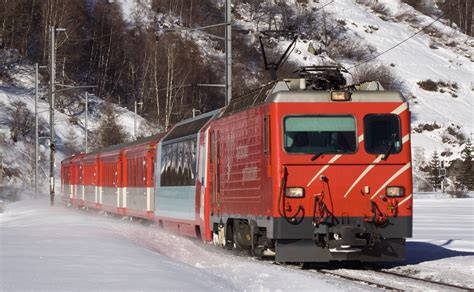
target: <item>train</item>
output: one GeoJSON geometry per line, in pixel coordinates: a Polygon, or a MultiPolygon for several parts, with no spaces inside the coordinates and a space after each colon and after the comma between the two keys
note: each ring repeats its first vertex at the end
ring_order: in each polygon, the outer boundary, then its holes
{"type": "Polygon", "coordinates": [[[244,249],[256,256],[272,255],[277,262],[294,263],[358,261],[363,262],[399,261],[405,259],[406,239],[412,236],[413,203],[410,134],[410,113],[407,101],[400,92],[382,90],[376,86],[346,87],[328,90],[315,90],[308,78],[279,79],[241,96],[232,99],[227,106],[177,123],[165,132],[133,142],[114,146],[88,153],[79,153],[66,158],[61,163],[61,200],[66,205],[81,208],[91,208],[120,215],[150,220],[157,226],[172,232],[228,248],[244,249]]]}

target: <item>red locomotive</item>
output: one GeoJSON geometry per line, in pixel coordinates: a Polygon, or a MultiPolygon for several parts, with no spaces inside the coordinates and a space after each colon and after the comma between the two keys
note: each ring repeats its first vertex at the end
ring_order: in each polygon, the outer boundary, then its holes
{"type": "Polygon", "coordinates": [[[111,147],[91,153],[72,156],[62,161],[62,200],[75,206],[82,206],[104,210],[118,214],[148,219],[169,230],[222,245],[250,250],[255,254],[274,253],[277,262],[319,262],[353,260],[368,261],[390,261],[404,259],[405,238],[412,236],[412,184],[410,134],[410,115],[406,101],[398,92],[359,90],[348,88],[337,90],[314,90],[309,79],[293,79],[271,83],[243,96],[234,99],[225,108],[180,122],[167,132],[140,141],[111,147]]]}

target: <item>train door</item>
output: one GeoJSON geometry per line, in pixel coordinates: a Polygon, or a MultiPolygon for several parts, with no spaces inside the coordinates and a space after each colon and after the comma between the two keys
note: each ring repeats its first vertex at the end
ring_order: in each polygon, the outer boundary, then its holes
{"type": "Polygon", "coordinates": [[[103,163],[101,160],[100,155],[98,158],[98,173],[97,171],[98,179],[98,184],[99,188],[98,197],[98,202],[101,206],[102,205],[103,189],[104,180],[103,182],[104,177],[103,168],[103,163]]]}
{"type": "Polygon", "coordinates": [[[261,168],[266,167],[267,173],[267,177],[271,177],[271,165],[270,146],[271,142],[270,141],[270,135],[271,131],[270,127],[271,123],[270,117],[271,116],[266,113],[264,113],[263,121],[262,134],[262,140],[264,159],[264,163],[261,168]]]}
{"type": "Polygon", "coordinates": [[[83,165],[84,163],[85,162],[81,161],[79,163],[79,179],[80,191],[79,195],[77,199],[82,200],[84,200],[85,194],[84,177],[84,169],[83,165]]]}
{"type": "Polygon", "coordinates": [[[122,152],[120,152],[118,156],[117,166],[116,177],[117,181],[116,185],[117,191],[117,208],[119,214],[122,209],[120,208],[125,208],[126,206],[125,201],[126,199],[125,188],[123,188],[124,178],[123,176],[124,172],[123,173],[124,165],[124,156],[122,152]]]}
{"type": "Polygon", "coordinates": [[[147,212],[153,211],[154,209],[154,194],[155,196],[153,189],[155,178],[155,156],[156,150],[153,145],[153,147],[149,147],[147,153],[147,175],[146,184],[147,192],[146,190],[147,204],[147,212]]]}
{"type": "Polygon", "coordinates": [[[211,165],[212,175],[211,173],[212,181],[212,202],[214,209],[220,209],[220,148],[219,133],[212,130],[211,135],[211,165]]]}
{"type": "Polygon", "coordinates": [[[99,166],[99,161],[98,157],[96,157],[94,165],[94,181],[95,199],[95,204],[99,203],[99,173],[100,175],[99,166]]]}

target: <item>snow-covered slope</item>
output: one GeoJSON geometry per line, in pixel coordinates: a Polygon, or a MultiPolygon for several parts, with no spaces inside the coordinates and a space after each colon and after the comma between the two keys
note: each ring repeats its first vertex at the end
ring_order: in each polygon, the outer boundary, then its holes
{"type": "MultiPolygon", "coordinates": [[[[362,59],[341,57],[336,59],[329,51],[331,46],[325,46],[320,41],[306,37],[307,33],[303,33],[288,61],[301,65],[321,65],[331,63],[341,64],[353,72],[359,67],[367,66],[363,61],[381,55],[366,64],[380,64],[388,66],[401,85],[401,89],[409,100],[413,115],[412,124],[412,147],[423,149],[425,159],[429,159],[434,150],[445,153],[443,159],[449,161],[459,158],[464,141],[470,137],[474,130],[473,104],[474,94],[474,70],[472,65],[474,61],[474,39],[448,26],[444,18],[436,21],[436,16],[430,17],[403,3],[399,0],[361,0],[307,1],[285,0],[295,11],[295,15],[302,14],[302,11],[313,11],[319,21],[326,21],[329,29],[338,27],[346,40],[350,43],[360,43],[367,53],[362,59]],[[419,83],[428,80],[433,81],[437,88],[434,92],[420,88],[419,83]],[[315,53],[310,47],[321,48],[322,52],[315,53]],[[430,126],[435,123],[440,128],[435,129],[430,126]],[[429,25],[426,29],[414,36],[422,28],[429,25]]],[[[263,11],[261,17],[256,17],[250,5],[237,0],[234,4],[234,22],[236,28],[248,31],[248,43],[259,50],[258,32],[269,28],[268,19],[263,11]]],[[[130,23],[137,21],[147,23],[153,13],[149,10],[150,0],[119,0],[125,19],[130,23]]],[[[210,49],[214,40],[204,33],[196,31],[191,34],[206,58],[222,59],[221,52],[210,49]]],[[[179,17],[158,15],[163,27],[180,26],[179,17]]],[[[285,17],[274,11],[273,29],[285,17]]],[[[253,68],[249,73],[247,80],[255,80],[255,72],[259,72],[263,68],[253,68]]],[[[280,51],[285,50],[290,41],[280,40],[280,51]]],[[[271,0],[261,4],[268,7],[274,5],[271,0]]],[[[222,8],[222,0],[215,3],[222,8]]]]}
{"type": "MultiPolygon", "coordinates": [[[[412,112],[412,139],[413,151],[421,155],[414,155],[416,166],[422,165],[422,160],[427,160],[435,149],[442,154],[442,158],[448,161],[458,158],[464,142],[474,131],[473,102],[474,96],[473,39],[446,25],[442,18],[427,29],[413,37],[421,28],[433,22],[434,18],[425,15],[398,0],[378,0],[379,5],[384,5],[385,9],[375,9],[371,0],[360,0],[308,1],[310,4],[297,4],[304,1],[287,0],[291,7],[297,11],[314,11],[320,21],[323,12],[329,28],[336,27],[331,22],[340,28],[344,38],[355,43],[360,43],[367,52],[375,50],[361,59],[340,57],[336,59],[320,41],[302,36],[289,58],[289,62],[304,65],[338,63],[347,68],[355,68],[366,59],[384,53],[368,64],[386,64],[402,85],[403,92],[409,99],[412,112]],[[419,84],[431,80],[435,87],[436,91],[428,91],[429,87],[421,88],[419,84]]],[[[0,83],[0,99],[4,104],[0,114],[1,124],[0,135],[4,135],[2,149],[10,148],[15,150],[2,155],[3,163],[16,167],[20,162],[31,161],[31,148],[23,142],[13,144],[9,139],[7,108],[11,108],[11,101],[24,101],[33,112],[32,78],[33,74],[31,65],[21,69],[22,73],[15,74],[13,84],[0,83]]],[[[181,25],[178,17],[161,13],[156,14],[151,11],[151,0],[116,0],[121,5],[125,20],[131,24],[138,21],[145,26],[156,19],[162,27],[175,27],[181,25]]],[[[258,36],[259,30],[268,28],[267,17],[261,17],[256,21],[249,6],[236,1],[234,5],[234,26],[248,32],[248,45],[259,49],[258,36]]],[[[68,126],[70,112],[61,113],[57,112],[57,132],[60,145],[73,131],[78,138],[77,145],[83,145],[83,114],[76,115],[80,124],[68,126]]],[[[201,51],[201,55],[212,62],[223,59],[223,55],[214,44],[218,41],[201,31],[194,31],[186,35],[194,39],[201,51]]],[[[130,134],[133,128],[133,115],[129,112],[118,107],[119,119],[130,134]]],[[[244,66],[257,66],[247,71],[249,75],[244,78],[254,83],[258,82],[256,72],[261,72],[260,63],[251,63],[244,66]]],[[[90,129],[97,128],[99,113],[91,115],[90,129]]],[[[42,123],[47,127],[48,113],[45,111],[40,115],[42,123]]],[[[42,160],[47,159],[47,147],[41,146],[42,160]]],[[[103,104],[102,100],[94,98],[90,102],[97,107],[103,104]]],[[[280,49],[284,50],[290,41],[280,40],[280,49]]],[[[41,102],[40,109],[46,110],[48,106],[45,102],[41,102]]],[[[275,15],[274,20],[281,23],[282,15],[275,15]]],[[[216,1],[217,5],[222,8],[222,1],[216,1]]],[[[29,172],[23,168],[22,173],[29,172]]]]}
{"type": "MultiPolygon", "coordinates": [[[[448,160],[457,159],[464,140],[459,137],[469,138],[474,129],[473,108],[474,71],[472,65],[474,61],[474,39],[467,36],[444,24],[442,19],[414,37],[412,35],[436,19],[425,15],[398,0],[381,0],[377,2],[387,8],[382,14],[375,11],[371,6],[372,1],[336,0],[334,1],[312,1],[306,9],[316,9],[330,2],[324,9],[327,14],[327,21],[336,21],[344,26],[346,37],[355,42],[361,42],[367,49],[376,47],[376,52],[362,60],[340,59],[332,60],[324,53],[316,55],[308,49],[310,45],[317,48],[322,46],[317,40],[299,40],[289,60],[304,65],[322,65],[332,61],[341,64],[352,72],[366,60],[386,52],[367,64],[383,64],[389,66],[397,79],[401,81],[403,93],[409,98],[413,115],[412,127],[416,129],[420,125],[436,123],[442,127],[434,131],[412,131],[413,146],[423,148],[427,157],[435,150],[442,152],[449,148],[453,154],[448,160]],[[430,80],[440,84],[436,92],[421,89],[418,82],[430,80]]],[[[243,5],[240,14],[244,17],[235,23],[240,26],[257,31],[257,24],[251,21],[248,12],[243,5]]],[[[288,42],[282,42],[281,49],[285,48],[288,42]]],[[[295,5],[294,1],[286,1],[295,5]]]]}
{"type": "MultiPolygon", "coordinates": [[[[33,190],[34,158],[34,125],[26,137],[20,139],[15,144],[10,137],[10,130],[9,126],[11,119],[10,111],[13,107],[14,102],[23,102],[31,113],[35,112],[34,97],[34,70],[32,65],[22,65],[12,69],[11,79],[8,83],[0,80],[0,166],[3,170],[3,177],[0,183],[0,198],[14,195],[20,192],[24,194],[26,190],[33,190]]],[[[64,145],[69,142],[75,142],[75,151],[84,151],[85,145],[85,114],[84,110],[85,94],[79,91],[74,101],[61,111],[55,110],[55,126],[57,151],[56,152],[56,173],[58,178],[60,172],[59,167],[61,159],[70,154],[64,145]],[[70,141],[73,136],[75,141],[70,141]]],[[[40,132],[40,153],[39,176],[41,188],[45,193],[47,189],[43,186],[49,175],[49,140],[45,137],[49,135],[49,104],[44,97],[47,93],[47,86],[42,84],[40,91],[41,98],[38,105],[40,132]]],[[[102,110],[107,106],[111,106],[102,99],[91,95],[89,101],[89,116],[88,125],[89,133],[94,132],[98,129],[102,110]]],[[[134,125],[134,112],[113,104],[118,122],[124,128],[129,140],[132,136],[134,125]]],[[[137,115],[138,136],[146,136],[153,132],[149,123],[141,117],[137,115]]],[[[93,143],[93,135],[89,135],[89,148],[93,143]]]]}
{"type": "MultiPolygon", "coordinates": [[[[474,77],[472,49],[474,40],[438,22],[432,26],[444,35],[435,49],[429,47],[436,39],[424,33],[419,34],[405,43],[379,57],[377,61],[386,64],[393,64],[393,70],[398,78],[403,82],[406,92],[410,95],[411,107],[413,114],[413,128],[420,124],[435,122],[443,127],[436,133],[423,132],[421,133],[413,132],[412,138],[414,147],[422,147],[429,156],[433,150],[442,151],[449,147],[455,154],[459,154],[459,144],[442,142],[447,127],[452,126],[455,130],[458,126],[467,138],[473,131],[474,126],[473,113],[473,85],[474,77]],[[443,82],[447,84],[457,84],[457,88],[452,94],[447,91],[443,93],[423,90],[417,83],[428,79],[438,82],[443,82]],[[445,45],[455,41],[459,47],[470,51],[463,54],[455,48],[445,45]]],[[[399,22],[385,21],[375,14],[369,12],[365,6],[355,4],[351,1],[338,1],[327,8],[337,17],[346,19],[350,29],[355,32],[369,44],[377,48],[377,52],[383,52],[408,38],[422,26],[431,23],[433,19],[422,15],[407,5],[392,1],[380,1],[390,8],[390,16],[394,17],[407,12],[415,14],[420,20],[419,26],[415,27],[404,21],[399,22]],[[370,26],[379,28],[373,32],[367,32],[363,29],[370,26]]],[[[351,68],[351,63],[346,65],[351,68]]]]}

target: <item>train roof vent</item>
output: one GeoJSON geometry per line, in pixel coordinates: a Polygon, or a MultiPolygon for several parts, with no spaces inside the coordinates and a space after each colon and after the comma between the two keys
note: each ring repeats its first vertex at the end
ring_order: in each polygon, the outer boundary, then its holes
{"type": "Polygon", "coordinates": [[[297,79],[285,79],[283,80],[286,84],[287,85],[289,90],[292,91],[302,91],[306,89],[306,80],[303,78],[299,78],[297,79]]]}
{"type": "Polygon", "coordinates": [[[365,82],[358,85],[356,85],[356,89],[362,91],[382,91],[386,90],[384,88],[379,81],[372,81],[368,82],[365,82]]]}

